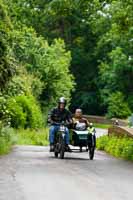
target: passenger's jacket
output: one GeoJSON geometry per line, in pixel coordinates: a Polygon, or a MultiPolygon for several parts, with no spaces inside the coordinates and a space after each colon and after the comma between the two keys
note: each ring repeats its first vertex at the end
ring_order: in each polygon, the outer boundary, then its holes
{"type": "Polygon", "coordinates": [[[89,124],[88,120],[87,119],[82,117],[80,118],[73,117],[73,128],[76,129],[86,130],[89,124]],[[81,129],[80,126],[77,125],[80,124],[82,125],[81,129]]]}
{"type": "Polygon", "coordinates": [[[61,123],[62,121],[67,122],[65,121],[70,122],[72,121],[72,115],[71,114],[67,109],[61,110],[59,108],[55,108],[53,109],[52,109],[48,115],[48,123],[55,123],[53,122],[57,123],[61,123]]]}

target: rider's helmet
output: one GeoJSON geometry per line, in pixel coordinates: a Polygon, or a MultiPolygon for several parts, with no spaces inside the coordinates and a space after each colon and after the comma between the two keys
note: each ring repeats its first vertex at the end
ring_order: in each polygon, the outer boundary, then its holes
{"type": "Polygon", "coordinates": [[[67,102],[65,98],[66,97],[60,97],[58,103],[58,104],[62,104],[61,103],[65,105],[66,107],[67,102]]]}
{"type": "Polygon", "coordinates": [[[75,112],[76,113],[82,113],[82,109],[78,108],[77,108],[75,112]]]}

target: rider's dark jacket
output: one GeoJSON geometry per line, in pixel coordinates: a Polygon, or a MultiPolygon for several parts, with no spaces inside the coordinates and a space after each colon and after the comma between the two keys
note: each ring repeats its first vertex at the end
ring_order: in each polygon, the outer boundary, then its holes
{"type": "Polygon", "coordinates": [[[57,123],[61,123],[62,121],[67,122],[65,121],[70,122],[71,122],[72,118],[72,116],[70,112],[66,109],[60,110],[59,108],[55,108],[53,109],[52,109],[48,115],[48,122],[51,123],[51,122],[54,123],[54,122],[57,123]]]}

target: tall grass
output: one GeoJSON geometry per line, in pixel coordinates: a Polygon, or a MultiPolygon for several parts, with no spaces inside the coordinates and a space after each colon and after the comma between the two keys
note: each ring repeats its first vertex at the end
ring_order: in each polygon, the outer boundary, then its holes
{"type": "Polygon", "coordinates": [[[107,129],[113,126],[110,124],[106,124],[94,123],[94,125],[96,128],[107,129]]]}
{"type": "Polygon", "coordinates": [[[37,129],[39,130],[31,129],[19,129],[14,132],[16,132],[14,136],[16,141],[16,144],[23,145],[38,145],[45,146],[49,144],[48,139],[48,128],[45,128],[41,129],[37,129]]]}
{"type": "Polygon", "coordinates": [[[0,155],[6,154],[6,153],[10,152],[11,148],[14,143],[13,139],[14,131],[12,128],[6,127],[2,127],[1,125],[0,130],[0,155]]]}
{"type": "Polygon", "coordinates": [[[0,155],[6,154],[9,153],[11,149],[14,144],[23,145],[38,145],[45,146],[49,144],[48,138],[49,136],[48,132],[48,128],[38,129],[37,130],[33,129],[15,129],[7,127],[2,127],[0,130],[0,155]]]}

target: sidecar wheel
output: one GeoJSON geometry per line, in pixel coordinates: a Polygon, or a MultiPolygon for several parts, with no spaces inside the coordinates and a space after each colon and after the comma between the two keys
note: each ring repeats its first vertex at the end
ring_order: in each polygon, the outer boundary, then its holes
{"type": "Polygon", "coordinates": [[[89,150],[89,156],[90,160],[93,160],[94,159],[94,155],[95,149],[94,147],[90,147],[89,150]]]}

